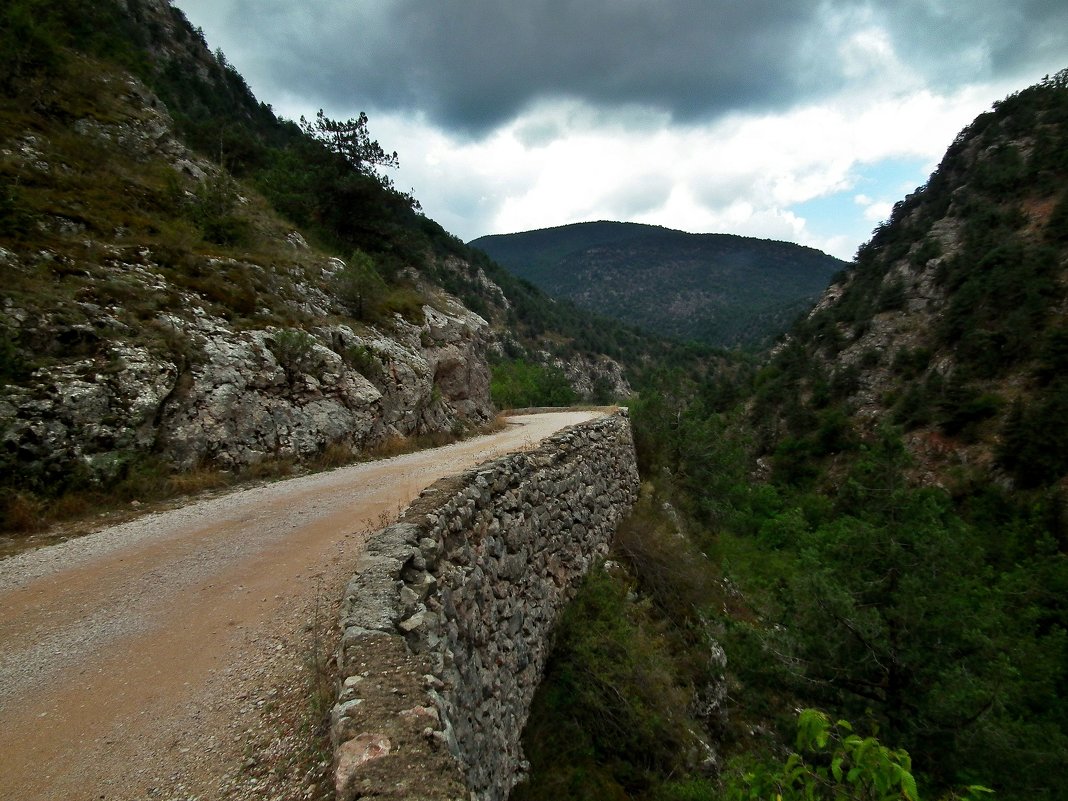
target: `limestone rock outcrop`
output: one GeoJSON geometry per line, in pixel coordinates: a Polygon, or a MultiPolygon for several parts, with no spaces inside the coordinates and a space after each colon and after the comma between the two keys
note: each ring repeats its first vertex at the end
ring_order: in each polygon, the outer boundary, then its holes
{"type": "MultiPolygon", "coordinates": [[[[171,299],[136,331],[128,308],[91,302],[54,314],[9,303],[0,312],[0,322],[19,339],[51,342],[52,357],[27,376],[0,389],[0,453],[38,486],[59,480],[92,485],[109,483],[131,463],[150,456],[181,470],[208,463],[240,470],[267,458],[307,459],[336,444],[359,450],[390,438],[477,425],[493,416],[485,351],[490,332],[486,321],[445,296],[435,308],[424,306],[421,326],[397,316],[385,325],[361,326],[329,313],[300,325],[237,326],[217,313],[199,294],[173,284],[149,251],[93,265],[99,281],[118,275],[136,292],[171,299]]],[[[331,302],[311,291],[294,299],[305,305],[331,302]]],[[[13,269],[33,269],[12,259],[13,269]]]]}
{"type": "MultiPolygon", "coordinates": [[[[94,78],[106,113],[85,114],[62,129],[23,132],[0,141],[0,159],[48,187],[70,174],[72,156],[87,152],[131,169],[109,192],[145,193],[142,183],[152,184],[158,217],[139,218],[140,233],[106,202],[79,198],[64,212],[34,213],[23,238],[0,250],[6,284],[0,304],[0,466],[18,479],[11,484],[47,497],[64,488],[105,487],[148,461],[183,471],[207,464],[236,471],[270,458],[306,460],[336,445],[357,451],[392,437],[455,430],[479,425],[492,416],[486,351],[493,337],[488,322],[410,268],[404,277],[411,295],[426,301],[421,309],[407,299],[403,315],[378,313],[373,322],[357,322],[339,295],[337,277],[346,264],[311,248],[301,234],[264,209],[265,202],[180,141],[168,108],[142,81],[123,73],[104,73],[94,78]],[[240,211],[248,246],[217,247],[197,233],[188,216],[213,192],[222,192],[232,211],[240,211]]],[[[171,19],[168,5],[156,2],[153,13],[171,19]]]]}

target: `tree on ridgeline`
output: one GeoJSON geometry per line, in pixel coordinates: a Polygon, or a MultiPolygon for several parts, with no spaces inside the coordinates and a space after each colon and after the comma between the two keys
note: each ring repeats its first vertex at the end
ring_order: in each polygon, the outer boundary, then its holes
{"type": "Polygon", "coordinates": [[[345,121],[334,120],[326,117],[324,111],[320,108],[314,121],[307,120],[303,115],[300,119],[300,127],[305,133],[325,145],[328,149],[344,158],[347,163],[359,173],[384,179],[377,172],[377,167],[399,168],[399,160],[397,152],[387,154],[377,140],[372,140],[367,128],[368,118],[365,112],[361,112],[357,118],[351,118],[345,121]]]}

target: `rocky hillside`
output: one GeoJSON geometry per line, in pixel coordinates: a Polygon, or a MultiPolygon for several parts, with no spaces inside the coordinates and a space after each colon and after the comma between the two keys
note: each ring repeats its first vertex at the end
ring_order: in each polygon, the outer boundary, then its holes
{"type": "Polygon", "coordinates": [[[1068,70],[999,102],[959,134],[928,183],[896,205],[891,218],[859,253],[855,266],[827,291],[811,313],[782,346],[764,376],[763,399],[786,399],[775,414],[767,403],[757,403],[755,417],[778,423],[764,428],[774,442],[773,426],[790,439],[794,456],[828,450],[817,440],[833,441],[846,434],[840,411],[863,431],[889,422],[902,428],[927,482],[960,481],[972,471],[993,471],[1006,482],[1027,488],[1062,482],[1068,470],[1068,156],[1068,70]]]}
{"type": "Polygon", "coordinates": [[[423,216],[415,199],[396,190],[373,157],[377,142],[355,161],[257,101],[238,74],[166,0],[107,0],[92,4],[17,0],[0,11],[0,258],[5,281],[0,290],[0,514],[6,528],[30,525],[73,494],[106,492],[139,497],[148,480],[203,468],[239,473],[274,463],[343,459],[391,438],[471,430],[493,417],[489,363],[520,358],[556,366],[570,379],[574,399],[630,392],[619,358],[637,367],[648,344],[633,332],[589,318],[523,284],[423,216]]]}
{"type": "Polygon", "coordinates": [[[307,458],[336,445],[359,449],[387,438],[485,422],[491,415],[486,347],[491,336],[488,323],[443,292],[427,287],[391,299],[398,308],[372,321],[354,319],[343,291],[346,263],[309,247],[302,235],[274,216],[261,198],[248,193],[217,166],[192,152],[177,139],[167,109],[145,85],[129,75],[104,73],[87,79],[100,104],[74,121],[35,114],[31,125],[7,127],[2,154],[10,209],[4,221],[14,236],[0,252],[5,274],[2,320],[5,385],[0,405],[5,467],[31,489],[75,483],[110,483],[145,457],[157,455],[181,470],[208,463],[239,470],[270,457],[307,458]],[[205,237],[195,218],[213,204],[227,204],[230,225],[242,228],[241,244],[223,245],[205,237]]]}
{"type": "Polygon", "coordinates": [[[845,263],[818,251],[788,243],[719,234],[692,234],[660,227],[630,223],[593,222],[521,233],[481,237],[471,243],[514,272],[556,297],[571,299],[581,307],[678,340],[695,340],[722,347],[751,347],[764,345],[782,332],[824,291],[832,276],[846,267],[845,263]]]}

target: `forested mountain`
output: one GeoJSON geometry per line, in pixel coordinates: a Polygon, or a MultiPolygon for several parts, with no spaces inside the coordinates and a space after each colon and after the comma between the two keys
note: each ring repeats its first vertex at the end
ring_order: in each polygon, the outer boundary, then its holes
{"type": "Polygon", "coordinates": [[[595,574],[567,618],[527,735],[534,779],[517,794],[523,800],[571,796],[663,799],[942,798],[1061,799],[1068,784],[1068,389],[1065,376],[1068,253],[1068,70],[1002,100],[960,133],[925,186],[901,201],[847,270],[761,364],[698,381],[668,369],[631,404],[641,468],[652,484],[637,514],[621,529],[614,557],[623,566],[595,574]]]}
{"type": "Polygon", "coordinates": [[[614,222],[589,222],[521,233],[485,236],[471,242],[518,276],[529,280],[554,297],[570,299],[581,307],[674,339],[699,341],[723,347],[752,347],[764,345],[781,333],[814,301],[845,263],[816,250],[789,243],[720,234],[692,234],[656,226],[614,222]]]}

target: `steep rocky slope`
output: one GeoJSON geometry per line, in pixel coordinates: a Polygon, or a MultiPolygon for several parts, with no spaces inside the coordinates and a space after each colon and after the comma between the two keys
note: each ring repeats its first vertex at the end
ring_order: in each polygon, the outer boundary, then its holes
{"type": "Polygon", "coordinates": [[[108,483],[150,456],[185,470],[207,463],[238,470],[270,457],[309,458],[335,445],[359,449],[393,437],[477,425],[491,417],[486,346],[492,337],[487,322],[442,291],[418,282],[402,309],[370,323],[354,319],[337,286],[346,264],[309,247],[302,236],[270,212],[265,202],[232,182],[218,166],[192,152],[177,139],[167,108],[133,76],[107,73],[89,77],[76,99],[99,98],[85,116],[34,115],[22,122],[6,114],[2,154],[10,201],[20,215],[32,218],[0,251],[6,277],[0,323],[5,349],[5,383],[0,399],[4,464],[29,488],[108,483]],[[232,192],[233,219],[248,229],[239,246],[206,242],[183,216],[184,208],[202,205],[208,192],[232,192]]]}
{"type": "Polygon", "coordinates": [[[877,230],[842,280],[834,284],[782,345],[763,377],[762,400],[756,404],[754,419],[763,419],[769,443],[787,435],[796,455],[835,451],[825,443],[848,437],[836,410],[844,409],[852,424],[865,432],[887,422],[903,427],[925,482],[959,482],[972,471],[991,472],[1020,487],[1058,483],[1068,470],[1068,385],[1066,381],[1068,330],[1068,71],[1002,100],[960,133],[927,184],[896,205],[891,219],[877,230]]]}
{"type": "Polygon", "coordinates": [[[649,503],[620,533],[618,556],[638,577],[591,581],[576,607],[582,614],[562,629],[525,745],[534,768],[523,799],[556,799],[562,786],[582,797],[728,798],[852,794],[863,767],[830,776],[831,755],[803,742],[816,728],[796,716],[806,706],[857,725],[836,736],[900,749],[922,798],[978,798],[988,787],[1001,799],[1059,799],[1068,783],[1068,648],[1068,319],[1068,70],[995,105],[960,134],[927,184],[902,201],[850,268],[753,374],[721,372],[705,382],[671,376],[630,405],[649,503]],[[673,742],[671,689],[652,691],[658,674],[672,676],[671,687],[698,686],[689,655],[708,651],[701,637],[670,639],[694,613],[702,617],[727,656],[726,714],[717,733],[723,769],[718,777],[699,776],[673,742]],[[824,774],[800,789],[804,765],[823,765],[824,774]]]}
{"type": "Polygon", "coordinates": [[[692,234],[651,225],[611,222],[590,222],[520,233],[485,236],[471,242],[517,275],[529,280],[555,297],[570,299],[581,307],[675,339],[700,341],[723,347],[762,345],[782,332],[823,292],[832,276],[846,267],[846,263],[813,249],[787,243],[720,234],[692,234]]]}

